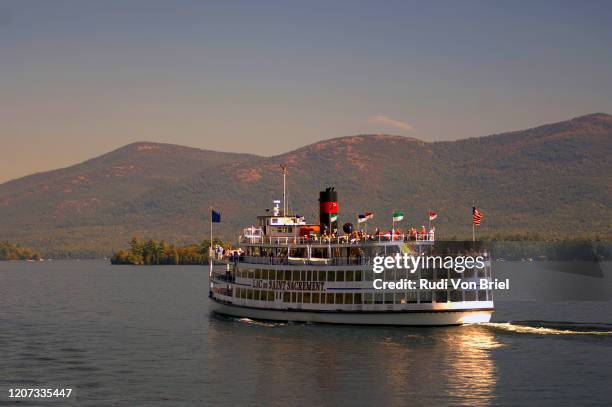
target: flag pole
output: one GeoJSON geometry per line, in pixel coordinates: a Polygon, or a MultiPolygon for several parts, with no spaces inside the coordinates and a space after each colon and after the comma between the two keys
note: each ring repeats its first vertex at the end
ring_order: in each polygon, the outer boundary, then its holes
{"type": "MultiPolygon", "coordinates": [[[[474,217],[472,220],[472,241],[475,242],[475,230],[474,217]]],[[[473,201],[473,217],[474,215],[475,201],[473,201]]]]}
{"type": "Polygon", "coordinates": [[[212,211],[212,206],[210,206],[209,210],[210,230],[209,252],[209,276],[212,276],[213,264],[213,247],[212,240],[213,232],[212,211]]]}
{"type": "Polygon", "coordinates": [[[429,226],[428,231],[431,230],[431,221],[430,210],[428,207],[428,211],[427,214],[429,222],[429,226]]]}

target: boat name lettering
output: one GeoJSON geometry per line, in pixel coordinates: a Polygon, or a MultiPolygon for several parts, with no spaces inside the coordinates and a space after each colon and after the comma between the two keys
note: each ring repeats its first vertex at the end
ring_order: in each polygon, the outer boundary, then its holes
{"type": "Polygon", "coordinates": [[[252,287],[256,289],[268,289],[285,291],[289,290],[298,291],[323,291],[325,282],[305,281],[297,281],[275,280],[271,280],[253,279],[252,287]]]}

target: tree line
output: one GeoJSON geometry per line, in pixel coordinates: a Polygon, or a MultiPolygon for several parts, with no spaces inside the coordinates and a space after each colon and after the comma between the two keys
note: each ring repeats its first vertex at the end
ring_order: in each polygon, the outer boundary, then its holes
{"type": "MultiPolygon", "coordinates": [[[[144,240],[134,236],[129,243],[129,249],[122,249],[115,253],[111,258],[111,264],[148,265],[200,265],[208,263],[209,259],[208,255],[210,246],[210,240],[205,240],[197,244],[192,244],[185,246],[177,246],[169,244],[164,241],[144,240]]],[[[228,245],[219,239],[213,239],[213,245],[220,245],[224,247],[228,247],[228,245]]]]}
{"type": "Polygon", "coordinates": [[[5,241],[0,242],[0,260],[39,260],[40,256],[36,252],[29,248],[19,246],[18,244],[15,244],[5,241]]]}

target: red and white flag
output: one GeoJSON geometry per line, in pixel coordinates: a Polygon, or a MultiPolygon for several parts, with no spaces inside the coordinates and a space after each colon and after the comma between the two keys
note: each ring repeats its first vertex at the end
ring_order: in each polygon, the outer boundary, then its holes
{"type": "Polygon", "coordinates": [[[431,211],[428,212],[429,220],[431,221],[436,219],[438,215],[437,216],[437,212],[431,211]]]}
{"type": "Polygon", "coordinates": [[[484,217],[484,213],[480,212],[474,205],[473,210],[473,224],[476,226],[480,226],[481,222],[484,217]]]}

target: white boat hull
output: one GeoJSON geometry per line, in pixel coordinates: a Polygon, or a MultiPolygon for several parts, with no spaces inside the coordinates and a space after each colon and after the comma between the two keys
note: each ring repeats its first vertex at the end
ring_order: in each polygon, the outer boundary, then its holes
{"type": "Polygon", "coordinates": [[[378,325],[431,326],[458,325],[469,323],[482,323],[489,322],[493,311],[492,309],[456,310],[409,311],[377,312],[352,312],[348,311],[340,312],[316,312],[303,310],[294,311],[254,308],[222,303],[211,298],[210,302],[211,310],[216,313],[235,317],[262,320],[307,322],[362,325],[378,325]]]}

